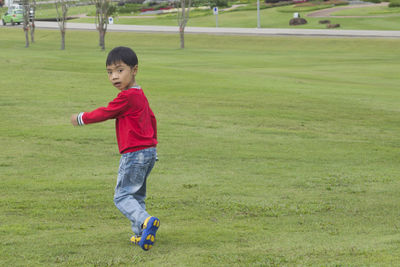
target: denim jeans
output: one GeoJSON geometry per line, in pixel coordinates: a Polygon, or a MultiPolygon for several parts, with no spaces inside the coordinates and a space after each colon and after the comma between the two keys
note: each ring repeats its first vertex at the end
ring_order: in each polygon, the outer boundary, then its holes
{"type": "Polygon", "coordinates": [[[137,235],[141,235],[142,230],[141,226],[147,217],[150,216],[146,211],[145,205],[146,191],[146,181],[155,163],[157,155],[156,148],[149,148],[133,152],[124,154],[121,156],[118,174],[117,184],[115,189],[114,202],[116,206],[131,222],[133,232],[137,235]]]}

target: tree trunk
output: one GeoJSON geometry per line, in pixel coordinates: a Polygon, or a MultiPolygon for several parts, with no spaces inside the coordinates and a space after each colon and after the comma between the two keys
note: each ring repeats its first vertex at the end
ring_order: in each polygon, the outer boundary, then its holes
{"type": "Polygon", "coordinates": [[[65,29],[61,30],[61,38],[62,36],[61,41],[61,50],[65,50],[65,30],[63,30],[65,29]]]}
{"type": "Polygon", "coordinates": [[[179,29],[180,35],[180,48],[183,49],[184,49],[184,27],[180,27],[179,29]]]}
{"type": "MultiPolygon", "coordinates": [[[[178,22],[180,37],[180,48],[183,49],[184,49],[185,44],[184,43],[184,31],[186,26],[189,19],[189,15],[191,4],[191,0],[188,0],[187,7],[186,4],[186,0],[180,0],[180,10],[179,11],[179,7],[177,6],[178,12],[177,11],[178,22]]],[[[177,4],[178,5],[179,5],[178,1],[177,4]]]]}
{"type": "Polygon", "coordinates": [[[23,10],[23,28],[25,35],[26,44],[25,47],[28,48],[29,46],[29,2],[28,0],[24,0],[23,2],[22,0],[23,10]]]}
{"type": "Polygon", "coordinates": [[[30,31],[31,38],[31,42],[34,43],[34,38],[35,26],[34,21],[32,21],[31,26],[31,33],[30,31]]]}
{"type": "MultiPolygon", "coordinates": [[[[32,3],[32,11],[33,11],[32,15],[32,19],[30,25],[31,23],[31,43],[34,43],[35,41],[34,35],[35,33],[35,24],[36,8],[36,0],[33,0],[32,3]]],[[[29,12],[29,18],[30,16],[30,10],[29,12]]]]}
{"type": "Polygon", "coordinates": [[[99,44],[102,50],[104,51],[105,49],[105,37],[106,31],[105,33],[104,29],[102,29],[99,31],[100,35],[99,33],[100,39],[99,44]]]}
{"type": "Polygon", "coordinates": [[[104,52],[105,49],[105,37],[107,30],[108,17],[111,15],[112,6],[111,5],[112,0],[94,0],[96,8],[96,17],[95,21],[96,29],[98,30],[99,34],[99,45],[104,52]]]}
{"type": "Polygon", "coordinates": [[[28,48],[29,46],[29,26],[24,26],[25,35],[26,43],[25,47],[28,48]]]}
{"type": "Polygon", "coordinates": [[[65,43],[66,25],[66,21],[68,9],[68,6],[65,0],[58,0],[55,2],[57,14],[57,20],[59,27],[61,35],[61,50],[65,50],[65,43]],[[61,7],[61,10],[59,10],[59,7],[61,7]]]}

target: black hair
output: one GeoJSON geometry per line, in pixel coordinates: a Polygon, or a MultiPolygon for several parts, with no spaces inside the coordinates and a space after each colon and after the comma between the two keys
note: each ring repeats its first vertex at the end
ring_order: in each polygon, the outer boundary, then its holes
{"type": "Polygon", "coordinates": [[[122,62],[131,67],[133,67],[138,64],[138,59],[135,53],[131,48],[121,46],[113,49],[109,52],[106,62],[106,66],[111,66],[109,65],[115,64],[119,62],[122,62]]]}

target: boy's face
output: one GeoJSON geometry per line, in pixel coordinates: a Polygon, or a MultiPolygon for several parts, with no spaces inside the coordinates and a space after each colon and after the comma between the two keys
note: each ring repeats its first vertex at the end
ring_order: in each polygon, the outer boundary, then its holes
{"type": "Polygon", "coordinates": [[[117,62],[117,63],[110,65],[108,65],[106,69],[107,69],[108,77],[110,81],[113,85],[115,87],[119,90],[121,91],[126,90],[130,88],[135,85],[135,77],[137,73],[138,67],[136,64],[133,68],[129,66],[122,62],[117,62]]]}

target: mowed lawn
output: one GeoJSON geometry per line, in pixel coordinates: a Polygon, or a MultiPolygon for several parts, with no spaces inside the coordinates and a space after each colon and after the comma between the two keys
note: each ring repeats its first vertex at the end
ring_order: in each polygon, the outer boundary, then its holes
{"type": "MultiPolygon", "coordinates": [[[[326,29],[326,24],[320,24],[319,21],[328,19],[333,24],[341,24],[339,29],[348,30],[400,30],[399,8],[377,7],[361,8],[362,11],[358,12],[359,8],[342,11],[347,17],[340,18],[336,17],[327,17],[323,18],[317,17],[310,17],[307,15],[319,9],[334,7],[329,5],[313,6],[300,6],[293,5],[263,9],[260,12],[260,28],[322,29],[326,29]],[[308,21],[306,25],[290,26],[288,22],[292,19],[295,12],[297,12],[308,21]],[[350,17],[361,13],[364,17],[350,17]]],[[[218,17],[218,27],[257,28],[257,10],[241,10],[240,9],[230,12],[221,11],[218,17]]],[[[144,16],[139,16],[131,17],[122,15],[118,16],[114,19],[114,23],[118,24],[137,25],[152,25],[177,26],[177,14],[166,14],[168,15],[144,16]]],[[[216,19],[211,10],[207,11],[195,11],[191,13],[187,26],[192,27],[216,27],[216,19]]],[[[94,23],[94,18],[81,18],[72,20],[70,22],[77,22],[94,23]]],[[[250,8],[250,6],[242,9],[250,8]]]]}
{"type": "Polygon", "coordinates": [[[67,31],[66,51],[59,50],[59,31],[36,30],[36,44],[24,49],[24,36],[20,29],[0,28],[0,147],[0,266],[348,266],[392,266],[400,261],[399,165],[400,134],[400,67],[399,40],[393,39],[261,37],[186,35],[186,49],[179,49],[179,35],[169,34],[106,33],[107,51],[102,53],[97,47],[98,37],[96,32],[67,31]],[[70,114],[105,105],[119,93],[107,81],[104,62],[108,50],[119,45],[131,46],[140,55],[138,81],[145,91],[158,120],[159,134],[159,160],[148,182],[147,210],[162,220],[155,247],[147,253],[130,244],[130,224],[113,205],[113,195],[119,158],[116,145],[113,121],[77,128],[69,124],[70,114]]]}
{"type": "MultiPolygon", "coordinates": [[[[336,6],[325,2],[313,5],[303,4],[284,6],[269,8],[262,4],[260,12],[260,28],[326,29],[326,24],[319,24],[321,20],[330,20],[332,24],[341,24],[339,29],[350,30],[400,30],[400,8],[393,8],[379,5],[343,10],[333,13],[334,16],[349,16],[347,17],[309,17],[308,15],[318,10],[334,7],[336,6]],[[289,22],[293,17],[296,12],[308,22],[304,25],[290,26],[289,22]]],[[[257,16],[256,3],[254,2],[242,7],[237,8],[231,11],[224,11],[221,7],[218,17],[218,27],[257,28],[257,16]]],[[[176,13],[157,15],[142,15],[138,12],[133,14],[127,13],[114,14],[114,24],[139,25],[147,25],[178,26],[177,17],[176,13]]],[[[190,17],[187,26],[192,27],[216,27],[216,18],[211,9],[207,10],[191,10],[190,17]]],[[[81,17],[68,22],[74,22],[94,23],[95,7],[91,5],[89,6],[70,6],[68,9],[68,16],[73,17],[81,17]]],[[[36,12],[36,18],[41,19],[57,18],[56,6],[50,5],[38,5],[36,12]]],[[[0,15],[8,10],[4,7],[0,11],[0,15]]]]}

